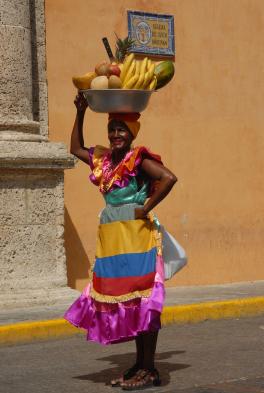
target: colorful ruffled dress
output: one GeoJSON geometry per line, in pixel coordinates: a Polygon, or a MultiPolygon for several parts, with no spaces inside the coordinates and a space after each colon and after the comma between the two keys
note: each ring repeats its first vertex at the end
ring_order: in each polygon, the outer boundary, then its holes
{"type": "Polygon", "coordinates": [[[97,239],[95,262],[91,268],[91,281],[80,296],[65,313],[65,319],[74,325],[87,330],[87,339],[104,344],[117,343],[131,340],[142,332],[156,331],[161,328],[160,317],[165,297],[164,284],[164,271],[161,250],[161,240],[153,216],[150,214],[148,219],[134,219],[134,209],[142,206],[155,189],[155,183],[146,177],[140,169],[145,157],[161,163],[160,157],[152,153],[145,147],[137,147],[128,152],[124,158],[116,167],[112,169],[111,150],[101,146],[97,146],[89,149],[91,171],[90,180],[98,186],[105,199],[106,206],[101,213],[97,239]]]}

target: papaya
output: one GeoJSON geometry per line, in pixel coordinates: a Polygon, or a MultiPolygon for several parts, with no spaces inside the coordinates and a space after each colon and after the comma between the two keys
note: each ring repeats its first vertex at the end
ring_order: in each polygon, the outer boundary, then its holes
{"type": "Polygon", "coordinates": [[[174,65],[172,61],[166,60],[167,61],[163,61],[156,65],[155,68],[154,75],[156,76],[157,80],[156,90],[163,87],[170,82],[174,75],[175,69],[174,70],[174,65]]]}
{"type": "Polygon", "coordinates": [[[88,72],[88,73],[82,76],[73,76],[72,79],[73,83],[77,89],[81,90],[90,89],[91,83],[94,78],[98,76],[97,75],[95,72],[88,72]]]}

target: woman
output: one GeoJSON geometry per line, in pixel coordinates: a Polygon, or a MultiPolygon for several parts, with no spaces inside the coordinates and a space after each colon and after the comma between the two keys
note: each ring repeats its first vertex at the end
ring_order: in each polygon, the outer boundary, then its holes
{"type": "Polygon", "coordinates": [[[101,212],[97,240],[95,263],[91,272],[92,281],[65,314],[65,318],[74,325],[87,329],[87,339],[104,344],[123,342],[135,339],[136,345],[136,363],[118,379],[111,381],[112,386],[120,386],[126,391],[160,384],[159,374],[154,365],[154,358],[160,322],[160,316],[164,300],[164,277],[161,250],[161,240],[151,211],[169,192],[177,180],[174,174],[164,167],[159,156],[152,153],[145,147],[131,147],[132,142],[136,137],[140,127],[139,113],[125,114],[109,114],[108,129],[109,148],[98,146],[89,149],[84,146],[83,131],[83,122],[87,104],[83,96],[79,94],[74,101],[77,111],[71,138],[71,153],[90,166],[92,173],[89,179],[98,186],[106,202],[106,208],[101,212]]]}

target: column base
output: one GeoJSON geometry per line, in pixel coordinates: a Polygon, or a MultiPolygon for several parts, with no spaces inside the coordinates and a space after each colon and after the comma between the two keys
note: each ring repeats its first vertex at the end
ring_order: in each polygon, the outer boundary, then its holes
{"type": "Polygon", "coordinates": [[[47,306],[51,307],[62,302],[69,304],[76,297],[76,291],[67,287],[66,257],[64,247],[64,169],[74,167],[74,159],[67,151],[63,143],[42,142],[0,141],[0,180],[1,184],[0,195],[0,230],[1,234],[0,251],[1,258],[0,269],[0,304],[4,309],[38,306],[47,306]]]}
{"type": "Polygon", "coordinates": [[[6,294],[1,294],[0,297],[1,308],[0,315],[0,325],[12,325],[16,323],[23,322],[57,319],[62,319],[66,311],[75,300],[80,296],[79,292],[68,287],[63,287],[50,290],[48,289],[44,290],[44,289],[25,291],[6,294]]]}
{"type": "Polygon", "coordinates": [[[0,301],[2,309],[11,311],[16,309],[27,308],[32,308],[37,307],[53,309],[66,307],[65,309],[81,294],[77,291],[66,286],[59,288],[44,288],[25,290],[27,289],[22,290],[12,291],[0,294],[0,301]]]}

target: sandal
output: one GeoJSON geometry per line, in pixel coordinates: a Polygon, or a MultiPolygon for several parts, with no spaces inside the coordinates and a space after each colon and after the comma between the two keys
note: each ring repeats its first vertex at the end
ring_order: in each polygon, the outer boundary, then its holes
{"type": "Polygon", "coordinates": [[[141,369],[136,373],[134,377],[122,383],[121,384],[122,389],[127,391],[138,390],[144,389],[151,386],[159,386],[161,385],[161,381],[159,376],[159,372],[155,369],[148,370],[146,369],[141,369]]]}
{"type": "Polygon", "coordinates": [[[112,387],[116,387],[120,386],[123,382],[132,378],[133,378],[140,369],[140,367],[136,362],[132,367],[126,370],[120,378],[116,379],[111,381],[111,385],[112,387]]]}

